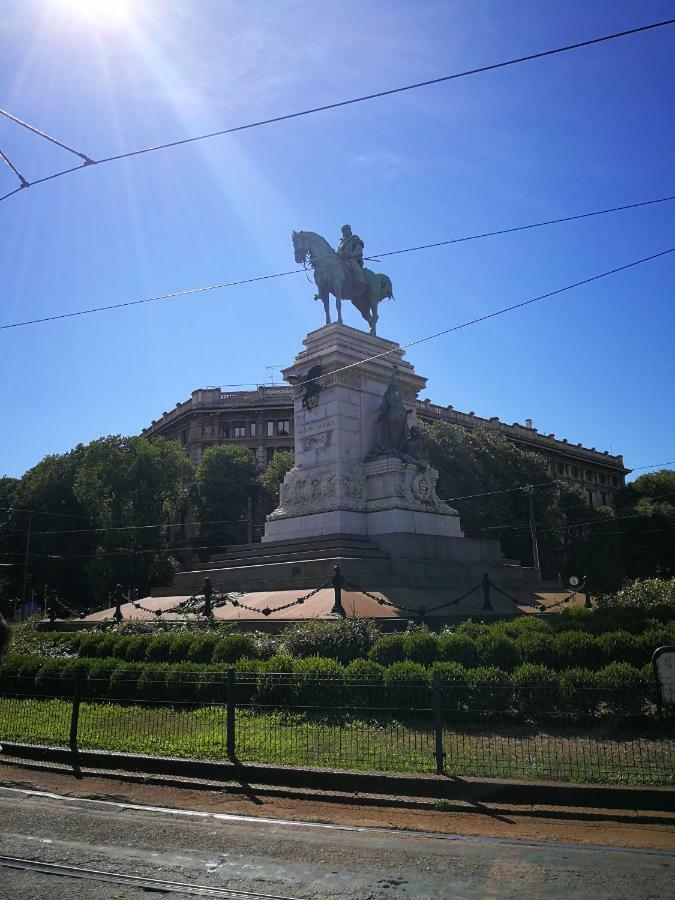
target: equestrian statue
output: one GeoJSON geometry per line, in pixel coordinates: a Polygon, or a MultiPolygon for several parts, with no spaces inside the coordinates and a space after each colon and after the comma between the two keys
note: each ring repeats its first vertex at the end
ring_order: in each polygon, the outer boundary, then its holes
{"type": "Polygon", "coordinates": [[[378,305],[383,298],[394,299],[391,281],[387,275],[375,273],[364,267],[363,258],[364,243],[359,236],[354,234],[349,225],[344,225],[337,251],[319,234],[309,231],[293,231],[292,237],[296,263],[304,264],[308,261],[314,271],[314,277],[318,290],[314,298],[323,301],[327,325],[331,323],[330,312],[330,294],[335,297],[338,323],[342,323],[341,306],[342,300],[350,300],[359,311],[368,324],[372,335],[376,335],[376,324],[378,320],[378,305]]]}

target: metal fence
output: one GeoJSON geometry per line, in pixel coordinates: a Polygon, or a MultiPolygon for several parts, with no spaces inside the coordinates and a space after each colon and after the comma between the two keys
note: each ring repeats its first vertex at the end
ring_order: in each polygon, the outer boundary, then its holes
{"type": "Polygon", "coordinates": [[[174,697],[168,697],[166,680],[144,684],[144,700],[132,699],[121,689],[93,680],[73,684],[72,697],[63,700],[37,693],[18,676],[15,687],[0,696],[0,741],[89,749],[214,760],[381,771],[619,783],[675,784],[675,728],[672,713],[659,709],[643,692],[627,688],[611,695],[589,688],[566,707],[559,697],[554,703],[550,691],[534,683],[517,694],[488,682],[471,687],[444,682],[437,672],[431,680],[391,682],[270,673],[240,674],[232,670],[174,685],[174,697]]]}

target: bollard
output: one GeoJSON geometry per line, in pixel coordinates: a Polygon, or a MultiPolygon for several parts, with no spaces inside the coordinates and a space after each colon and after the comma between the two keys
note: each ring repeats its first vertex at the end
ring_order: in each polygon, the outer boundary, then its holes
{"type": "Polygon", "coordinates": [[[226,712],[226,751],[229,759],[235,759],[236,752],[235,713],[235,670],[231,668],[227,671],[226,712]]]}
{"type": "Polygon", "coordinates": [[[334,589],[334,604],[330,614],[338,616],[342,618],[346,618],[346,613],[342,605],[341,593],[345,578],[342,576],[339,565],[335,565],[331,583],[334,589]]]}
{"type": "Polygon", "coordinates": [[[209,618],[212,614],[212,600],[213,588],[209,577],[207,576],[204,580],[203,590],[204,594],[204,615],[209,618]]]}
{"type": "Polygon", "coordinates": [[[493,611],[493,609],[490,598],[491,583],[488,574],[484,572],[481,584],[482,584],[484,599],[483,605],[481,611],[493,611]]]}

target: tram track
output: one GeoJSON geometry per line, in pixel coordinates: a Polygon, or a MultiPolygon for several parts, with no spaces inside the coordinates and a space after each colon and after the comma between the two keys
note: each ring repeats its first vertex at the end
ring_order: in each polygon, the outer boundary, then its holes
{"type": "Polygon", "coordinates": [[[108,872],[75,866],[62,865],[15,857],[0,856],[0,867],[24,871],[37,874],[75,879],[92,880],[130,888],[137,888],[147,891],[219,898],[223,900],[302,900],[302,898],[267,894],[198,884],[187,882],[179,882],[115,872],[108,872]]]}

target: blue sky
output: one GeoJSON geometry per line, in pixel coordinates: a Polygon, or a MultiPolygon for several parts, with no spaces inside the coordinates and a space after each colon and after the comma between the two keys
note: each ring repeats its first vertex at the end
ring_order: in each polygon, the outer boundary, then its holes
{"type": "MultiPolygon", "coordinates": [[[[675,193],[675,26],[503,70],[84,171],[22,192],[0,205],[1,323],[17,321],[294,268],[290,230],[317,230],[335,244],[345,221],[364,238],[368,254],[675,193]]],[[[96,158],[427,78],[671,17],[671,2],[504,2],[252,2],[148,0],[98,2],[98,15],[83,10],[84,0],[4,0],[0,31],[1,106],[96,158]]],[[[134,434],[201,385],[268,382],[271,366],[288,364],[308,331],[322,324],[322,310],[303,274],[261,284],[0,332],[0,474],[19,475],[43,457],[105,434],[134,434]]],[[[629,467],[675,459],[673,396],[675,254],[612,278],[414,348],[409,353],[433,401],[509,422],[531,418],[541,431],[623,454],[629,467]]],[[[390,258],[375,266],[391,276],[397,300],[381,307],[380,335],[402,343],[675,245],[675,202],[566,225],[390,258]]],[[[1,119],[0,145],[30,180],[71,165],[73,157],[1,119]]],[[[0,169],[0,194],[16,186],[12,172],[0,169]]],[[[345,321],[361,328],[360,316],[350,307],[345,321]]]]}

